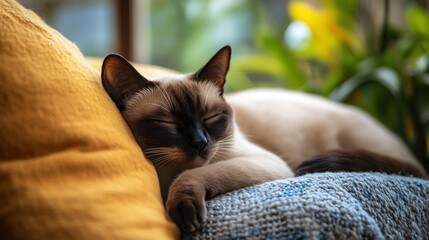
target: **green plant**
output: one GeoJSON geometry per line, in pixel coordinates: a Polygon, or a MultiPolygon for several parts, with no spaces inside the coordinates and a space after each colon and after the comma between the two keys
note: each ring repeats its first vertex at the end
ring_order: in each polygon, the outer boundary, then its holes
{"type": "Polygon", "coordinates": [[[380,37],[375,37],[367,30],[368,26],[358,25],[358,13],[357,1],[323,0],[321,10],[303,2],[293,1],[288,5],[290,15],[294,21],[280,29],[273,28],[266,13],[261,10],[259,30],[256,37],[260,50],[233,62],[231,70],[237,74],[239,80],[230,82],[229,89],[234,90],[263,86],[274,86],[320,94],[335,100],[358,106],[371,114],[396,133],[405,141],[422,164],[429,170],[429,27],[429,14],[420,6],[413,4],[408,5],[404,12],[406,23],[406,28],[395,27],[387,22],[389,11],[389,0],[385,0],[383,4],[384,16],[381,29],[377,31],[380,37]],[[283,30],[295,22],[300,21],[307,25],[312,35],[310,39],[303,39],[300,47],[292,48],[283,42],[283,30]],[[253,76],[261,76],[272,81],[259,81],[253,76]]]}

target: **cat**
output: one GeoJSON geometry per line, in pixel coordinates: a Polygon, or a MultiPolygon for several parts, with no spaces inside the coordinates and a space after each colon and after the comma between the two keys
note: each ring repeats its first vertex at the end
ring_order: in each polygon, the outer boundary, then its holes
{"type": "Polygon", "coordinates": [[[335,171],[379,171],[426,177],[426,173],[407,148],[395,135],[369,116],[356,108],[329,101],[320,97],[302,93],[284,90],[257,89],[231,94],[224,94],[224,87],[231,57],[231,47],[225,46],[216,53],[201,69],[194,73],[168,76],[150,80],[140,75],[128,61],[119,55],[110,55],[105,58],[102,68],[102,83],[105,89],[123,115],[145,156],[152,162],[158,173],[162,197],[170,216],[183,232],[193,232],[199,230],[206,218],[205,200],[219,194],[245,187],[278,179],[283,179],[314,172],[335,171]]]}

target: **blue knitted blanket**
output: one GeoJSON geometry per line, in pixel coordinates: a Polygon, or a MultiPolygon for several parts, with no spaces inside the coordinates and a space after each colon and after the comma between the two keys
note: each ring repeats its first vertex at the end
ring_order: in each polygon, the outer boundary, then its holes
{"type": "Polygon", "coordinates": [[[275,181],[234,191],[215,198],[207,202],[208,212],[207,222],[201,232],[192,236],[191,239],[429,239],[429,181],[408,177],[404,177],[374,173],[322,173],[308,175],[296,178],[275,181]]]}

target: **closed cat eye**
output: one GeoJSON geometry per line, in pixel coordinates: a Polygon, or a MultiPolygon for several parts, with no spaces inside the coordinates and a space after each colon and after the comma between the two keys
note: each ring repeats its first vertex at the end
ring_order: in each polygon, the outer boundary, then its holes
{"type": "Polygon", "coordinates": [[[156,122],[166,124],[173,125],[177,125],[175,122],[166,120],[154,119],[149,119],[146,121],[152,122],[156,122]]]}
{"type": "Polygon", "coordinates": [[[217,113],[219,114],[210,115],[210,116],[203,119],[204,122],[208,121],[213,120],[222,115],[222,113],[217,113]]]}

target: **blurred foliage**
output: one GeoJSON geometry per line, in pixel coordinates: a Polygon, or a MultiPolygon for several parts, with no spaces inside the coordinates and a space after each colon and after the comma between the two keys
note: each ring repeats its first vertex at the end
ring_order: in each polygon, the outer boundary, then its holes
{"type": "Polygon", "coordinates": [[[429,26],[429,16],[428,11],[416,4],[408,4],[403,13],[406,21],[406,26],[398,27],[387,22],[390,1],[384,0],[383,13],[385,17],[377,36],[369,36],[372,34],[365,25],[358,21],[360,13],[357,0],[321,0],[319,6],[314,6],[302,1],[289,1],[286,7],[291,20],[280,26],[275,24],[261,4],[258,8],[258,19],[254,38],[259,48],[233,61],[230,72],[235,75],[228,84],[229,91],[234,91],[263,86],[285,88],[319,94],[332,99],[354,105],[365,110],[395,132],[405,141],[425,167],[429,170],[429,26]],[[299,25],[298,31],[291,31],[299,25]],[[266,78],[271,81],[259,81],[266,78]]]}
{"type": "Polygon", "coordinates": [[[237,0],[233,1],[225,0],[183,0],[179,1],[161,0],[152,0],[150,3],[150,29],[151,55],[150,63],[167,67],[184,72],[194,71],[201,67],[201,63],[207,61],[209,56],[218,50],[223,46],[229,44],[234,46],[234,56],[241,52],[246,52],[251,48],[251,44],[246,43],[248,39],[252,39],[253,32],[249,30],[252,26],[254,19],[251,11],[249,11],[249,3],[245,0],[237,0]]]}

